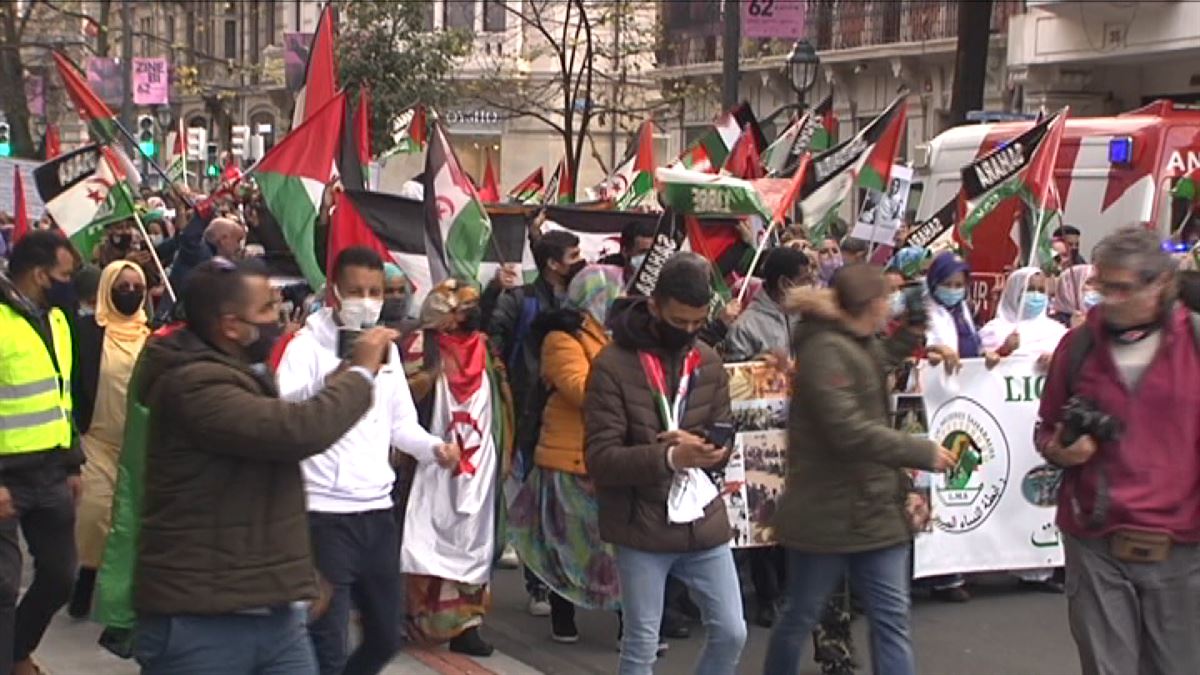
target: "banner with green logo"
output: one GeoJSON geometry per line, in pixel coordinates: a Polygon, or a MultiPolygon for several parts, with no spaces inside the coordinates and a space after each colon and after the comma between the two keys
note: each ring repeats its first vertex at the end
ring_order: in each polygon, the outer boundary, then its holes
{"type": "Polygon", "coordinates": [[[1055,520],[1058,470],[1046,463],[1033,446],[1033,429],[1046,376],[1035,371],[1035,357],[1009,357],[989,371],[981,359],[966,359],[959,374],[947,376],[944,368],[922,367],[920,378],[930,438],[957,454],[959,460],[949,472],[929,476],[933,523],[929,532],[918,535],[915,543],[915,578],[937,575],[1056,567],[1063,564],[1063,552],[1055,520]]]}

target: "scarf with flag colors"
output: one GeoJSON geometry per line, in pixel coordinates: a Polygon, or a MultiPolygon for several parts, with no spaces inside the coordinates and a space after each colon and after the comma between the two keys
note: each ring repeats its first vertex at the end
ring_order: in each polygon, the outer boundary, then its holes
{"type": "Polygon", "coordinates": [[[111,143],[117,138],[119,131],[118,123],[112,110],[95,94],[78,68],[63,54],[57,50],[52,52],[56,68],[64,84],[65,89],[82,121],[87,125],[92,140],[98,143],[111,143]]]}
{"type": "Polygon", "coordinates": [[[424,199],[426,209],[425,228],[427,249],[434,283],[439,283],[446,278],[473,279],[478,277],[479,267],[491,237],[491,222],[471,180],[461,166],[440,122],[435,122],[426,160],[424,175],[425,186],[424,199]]]}
{"type": "Polygon", "coordinates": [[[337,75],[334,54],[334,42],[335,26],[334,3],[328,1],[322,9],[309,51],[304,83],[297,95],[293,116],[292,128],[295,129],[312,117],[337,95],[337,75]]]}
{"type": "Polygon", "coordinates": [[[825,238],[843,203],[855,187],[879,190],[886,186],[906,128],[907,95],[902,93],[878,116],[852,138],[813,158],[800,195],[802,222],[807,226],[810,240],[817,241],[825,238]]]}
{"type": "Polygon", "coordinates": [[[521,204],[533,204],[539,202],[544,188],[544,171],[540,165],[528,176],[509,191],[507,196],[510,202],[521,204]]]}
{"type": "Polygon", "coordinates": [[[1029,217],[1020,219],[1032,248],[1028,252],[1029,260],[1049,260],[1051,232],[1050,221],[1058,217],[1061,207],[1054,195],[1054,169],[1069,109],[1065,109],[1037,123],[1032,128],[962,168],[962,195],[965,202],[965,214],[958,226],[958,237],[968,249],[972,247],[974,235],[978,228],[1000,205],[1013,198],[1019,199],[1028,211],[1029,217]]]}
{"type": "Polygon", "coordinates": [[[283,137],[250,171],[260,188],[264,205],[278,223],[303,275],[311,287],[318,288],[324,283],[324,276],[316,258],[314,234],[318,213],[342,135],[345,109],[345,93],[339,93],[322,108],[309,116],[308,120],[283,137]]]}

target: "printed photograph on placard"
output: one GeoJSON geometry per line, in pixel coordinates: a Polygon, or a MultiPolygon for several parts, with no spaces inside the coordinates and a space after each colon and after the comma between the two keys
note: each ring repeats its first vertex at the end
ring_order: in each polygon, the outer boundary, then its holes
{"type": "Polygon", "coordinates": [[[782,492],[786,470],[786,427],[790,381],[787,375],[761,362],[726,365],[730,383],[733,420],[735,427],[735,450],[718,486],[722,487],[735,537],[733,545],[737,547],[752,547],[774,544],[770,523],[782,492]]]}
{"type": "Polygon", "coordinates": [[[771,524],[784,488],[786,472],[786,431],[776,429],[767,431],[748,432],[740,435],[745,467],[747,504],[750,515],[752,543],[758,545],[771,544],[774,540],[771,524]]]}
{"type": "Polygon", "coordinates": [[[735,441],[735,447],[724,470],[720,472],[713,472],[712,477],[719,493],[725,501],[729,520],[733,533],[732,546],[736,548],[749,545],[751,532],[750,519],[746,501],[744,464],[741,449],[735,441]]]}

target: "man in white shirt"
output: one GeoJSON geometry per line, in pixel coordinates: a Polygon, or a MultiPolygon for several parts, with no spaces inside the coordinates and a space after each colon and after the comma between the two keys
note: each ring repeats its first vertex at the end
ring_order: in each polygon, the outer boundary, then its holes
{"type": "MultiPolygon", "coordinates": [[[[399,546],[391,493],[395,475],[389,460],[393,446],[424,463],[435,461],[444,468],[457,465],[460,448],[426,432],[419,423],[398,351],[393,344],[388,359],[375,378],[373,406],[361,420],[325,452],[303,462],[312,543],[318,572],[333,589],[328,610],[309,627],[322,675],[373,675],[381,672],[399,648],[402,613],[400,574],[396,552],[399,546]],[[364,640],[352,654],[345,653],[351,603],[360,610],[364,640]]],[[[382,258],[369,248],[351,247],[338,254],[333,271],[335,304],[312,315],[286,346],[277,373],[281,398],[303,401],[319,392],[330,375],[348,367],[339,353],[350,346],[357,331],[377,324],[383,301],[385,277],[382,258]]]]}

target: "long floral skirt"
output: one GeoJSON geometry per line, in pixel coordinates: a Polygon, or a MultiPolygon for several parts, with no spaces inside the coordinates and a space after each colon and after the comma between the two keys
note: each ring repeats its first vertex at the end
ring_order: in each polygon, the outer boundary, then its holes
{"type": "Polygon", "coordinates": [[[613,547],[602,542],[599,533],[598,508],[592,483],[587,477],[534,466],[509,510],[509,538],[525,566],[544,582],[554,592],[580,607],[607,610],[619,610],[620,591],[613,547]]]}
{"type": "Polygon", "coordinates": [[[407,578],[407,632],[411,641],[421,644],[433,644],[449,641],[469,629],[480,626],[490,604],[490,594],[487,584],[468,584],[432,576],[409,574],[407,578]]]}

